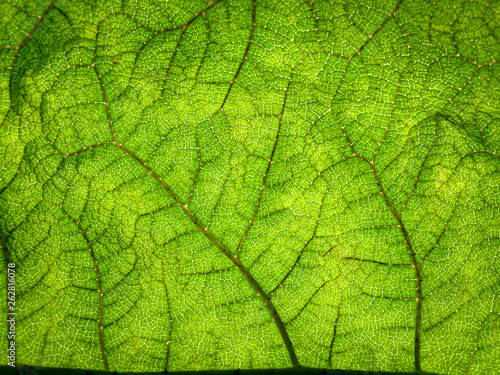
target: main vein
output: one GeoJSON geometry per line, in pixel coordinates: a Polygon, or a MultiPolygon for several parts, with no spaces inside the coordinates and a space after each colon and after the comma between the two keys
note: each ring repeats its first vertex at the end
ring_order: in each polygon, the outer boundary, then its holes
{"type": "Polygon", "coordinates": [[[158,175],[154,172],[155,171],[133,153],[122,145],[117,143],[116,146],[130,156],[144,168],[164,189],[198,228],[218,249],[232,261],[250,283],[266,306],[277,327],[286,347],[292,363],[293,367],[300,367],[299,362],[285,326],[276,309],[266,293],[256,279],[251,275],[249,271],[242,263],[239,258],[234,255],[205,227],[193,213],[158,175]]]}
{"type": "MultiPolygon", "coordinates": [[[[231,253],[198,219],[189,208],[157,174],[144,162],[132,152],[117,141],[113,130],[111,118],[108,108],[106,106],[108,120],[113,138],[114,142],[111,142],[131,157],[143,167],[164,189],[205,236],[224,254],[232,261],[252,286],[266,306],[272,318],[278,329],[289,355],[293,367],[299,367],[300,365],[288,333],[282,320],[269,297],[255,278],[251,275],[249,271],[243,264],[239,258],[238,250],[236,256],[231,253]]],[[[223,107],[247,57],[250,46],[253,36],[255,24],[255,0],[252,0],[252,25],[248,43],[241,63],[231,83],[228,91],[219,110],[220,111],[223,107]]],[[[282,110],[279,119],[277,133],[265,175],[263,181],[259,198],[259,205],[262,195],[262,193],[278,142],[284,109],[289,86],[292,79],[290,79],[286,91],[282,110]]],[[[239,250],[254,221],[258,206],[247,229],[238,246],[239,250]]],[[[104,88],[101,81],[101,87],[104,96],[104,88]]],[[[107,102],[106,98],[104,97],[105,102],[107,102]]]]}

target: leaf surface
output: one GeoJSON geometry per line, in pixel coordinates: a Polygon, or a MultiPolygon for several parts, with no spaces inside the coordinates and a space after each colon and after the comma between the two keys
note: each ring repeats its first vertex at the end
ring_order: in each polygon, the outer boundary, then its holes
{"type": "MultiPolygon", "coordinates": [[[[424,371],[452,374],[496,373],[500,371],[499,281],[500,257],[500,11],[498,1],[429,2],[415,0],[367,2],[331,1],[98,1],[2,1],[0,31],[0,226],[4,273],[9,262],[16,263],[16,361],[26,365],[118,371],[143,371],[307,367],[357,370],[424,371]]],[[[2,318],[7,319],[7,279],[2,277],[2,318]]],[[[7,326],[2,325],[1,344],[7,346],[7,326]]]]}

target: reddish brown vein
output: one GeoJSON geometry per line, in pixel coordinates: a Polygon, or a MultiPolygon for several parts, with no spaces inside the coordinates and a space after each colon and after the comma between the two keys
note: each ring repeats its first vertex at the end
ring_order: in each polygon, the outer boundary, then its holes
{"type": "MultiPolygon", "coordinates": [[[[57,0],[53,0],[45,10],[39,18],[32,30],[28,33],[21,43],[16,47],[15,46],[16,51],[14,56],[10,74],[9,81],[9,87],[12,91],[12,81],[14,73],[14,69],[20,49],[32,36],[41,23],[52,8],[57,0]]],[[[9,110],[11,109],[12,105],[12,96],[10,99],[10,105],[9,110]]]]}
{"type": "Polygon", "coordinates": [[[99,266],[91,243],[87,237],[81,226],[79,222],[74,220],[70,215],[63,210],[63,212],[67,218],[69,218],[78,228],[89,248],[90,253],[94,264],[94,268],[96,273],[97,283],[97,289],[99,302],[98,303],[98,317],[97,319],[99,336],[100,346],[105,371],[109,371],[109,365],[105,348],[103,333],[103,315],[102,311],[103,307],[103,295],[102,288],[101,275],[99,270],[99,266]]]}
{"type": "Polygon", "coordinates": [[[341,302],[340,302],[337,308],[337,316],[334,324],[334,328],[333,337],[330,345],[329,352],[328,363],[328,367],[331,368],[332,366],[331,362],[333,351],[333,347],[335,340],[337,336],[337,329],[338,323],[340,316],[340,308],[341,302]]]}
{"type": "Polygon", "coordinates": [[[353,59],[361,53],[362,51],[368,44],[382,29],[388,22],[392,18],[395,16],[403,0],[399,0],[398,4],[396,6],[392,12],[377,29],[365,42],[352,56],[350,56],[345,68],[342,76],[335,92],[332,99],[332,104],[335,99],[340,88],[343,83],[349,67],[353,59]]]}
{"type": "Polygon", "coordinates": [[[383,198],[387,206],[397,221],[400,229],[405,241],[415,273],[417,292],[417,297],[415,335],[414,360],[415,371],[420,372],[421,370],[420,358],[421,348],[420,346],[421,338],[422,302],[422,287],[420,271],[415,252],[411,243],[407,232],[400,216],[391,203],[386,195],[375,167],[374,163],[364,158],[361,158],[370,164],[383,198]]]}
{"type": "Polygon", "coordinates": [[[321,213],[322,206],[325,198],[326,194],[324,194],[320,203],[320,206],[318,215],[313,233],[311,237],[303,247],[296,259],[295,263],[293,265],[289,270],[287,274],[285,275],[281,281],[269,294],[272,295],[275,293],[278,288],[280,288],[290,275],[298,264],[304,251],[313,239],[316,238],[316,234],[319,223],[319,220],[321,213]]]}
{"type": "Polygon", "coordinates": [[[398,3],[392,12],[383,22],[372,35],[369,36],[369,37],[353,57],[361,53],[361,52],[366,46],[383,28],[392,17],[394,17],[403,1],[401,0],[398,3]]]}
{"type": "Polygon", "coordinates": [[[184,36],[185,32],[187,28],[187,25],[184,25],[181,34],[177,43],[175,49],[171,58],[169,62],[169,64],[166,71],[165,78],[162,89],[160,97],[163,98],[164,93],[166,86],[167,80],[171,67],[179,49],[182,40],[184,36]]]}
{"type": "Polygon", "coordinates": [[[279,116],[279,120],[278,127],[273,147],[260,189],[259,195],[252,219],[246,229],[244,234],[240,240],[236,250],[236,256],[239,260],[239,253],[244,242],[256,218],[258,210],[259,210],[265,186],[269,172],[274,156],[277,146],[280,135],[282,120],[283,115],[286,103],[287,96],[291,81],[291,76],[285,92],[284,101],[281,112],[279,116]]]}
{"type": "Polygon", "coordinates": [[[165,281],[165,277],[163,275],[163,285],[164,283],[167,305],[167,310],[169,321],[169,335],[167,345],[167,350],[165,362],[164,371],[167,372],[168,370],[168,365],[170,357],[171,342],[172,334],[172,330],[173,320],[171,315],[170,302],[167,285],[166,285],[165,281]]]}
{"type": "Polygon", "coordinates": [[[230,83],[230,85],[228,89],[220,107],[218,110],[219,111],[223,108],[232,89],[234,84],[235,83],[242,68],[242,67],[247,59],[247,57],[253,37],[255,25],[256,17],[256,7],[255,0],[253,0],[252,3],[252,24],[249,38],[243,58],[233,78],[230,83]]]}
{"type": "Polygon", "coordinates": [[[235,256],[205,227],[193,213],[158,175],[144,162],[129,150],[120,144],[116,143],[116,146],[126,153],[143,167],[164,189],[191,220],[206,237],[224,254],[234,263],[257,292],[259,296],[266,306],[278,329],[290,357],[293,367],[300,367],[299,362],[287,331],[282,320],[273,304],[261,286],[250,273],[248,269],[243,265],[239,258],[235,256]]]}

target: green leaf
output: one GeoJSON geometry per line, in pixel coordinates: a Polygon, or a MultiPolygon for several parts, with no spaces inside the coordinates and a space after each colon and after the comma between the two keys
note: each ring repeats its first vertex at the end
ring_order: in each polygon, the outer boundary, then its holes
{"type": "MultiPolygon", "coordinates": [[[[262,0],[166,1],[3,0],[0,4],[0,228],[4,275],[10,262],[16,265],[16,364],[116,371],[208,370],[304,367],[401,372],[424,371],[451,374],[500,373],[500,9],[497,1],[266,1],[262,0]]],[[[1,277],[1,320],[8,319],[8,277],[1,277]]],[[[1,324],[1,347],[8,347],[7,325],[1,324]]]]}

